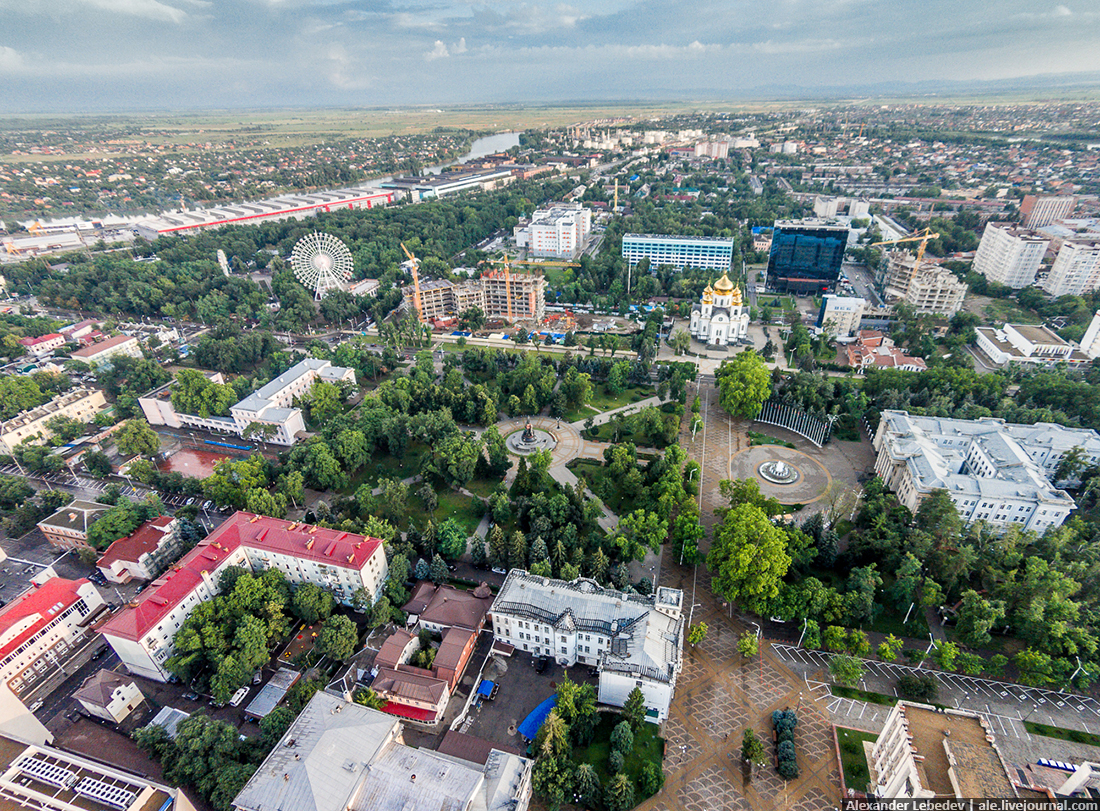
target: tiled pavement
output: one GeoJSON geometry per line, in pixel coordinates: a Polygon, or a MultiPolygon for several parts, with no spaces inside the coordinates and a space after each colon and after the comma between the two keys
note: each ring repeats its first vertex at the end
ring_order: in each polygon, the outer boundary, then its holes
{"type": "MultiPolygon", "coordinates": [[[[805,683],[772,654],[766,640],[760,657],[745,662],[736,651],[736,637],[748,627],[728,606],[711,596],[706,566],[680,567],[666,547],[659,584],[683,589],[693,608],[692,622],[707,622],[709,636],[693,650],[686,650],[684,665],[668,720],[664,723],[666,783],[662,791],[639,806],[643,811],[762,811],[781,808],[802,811],[822,811],[840,804],[839,778],[829,722],[808,694],[805,683]],[[797,708],[796,748],[801,777],[788,782],[777,776],[773,763],[747,770],[741,760],[739,750],[743,729],[751,725],[766,742],[770,758],[773,754],[770,714],[774,709],[797,708]]],[[[729,457],[749,445],[747,439],[717,407],[717,392],[709,386],[702,389],[707,428],[692,441],[689,432],[680,439],[683,446],[702,465],[701,502],[704,524],[711,530],[715,521],[713,509],[721,503],[717,482],[729,477],[729,457]]]]}

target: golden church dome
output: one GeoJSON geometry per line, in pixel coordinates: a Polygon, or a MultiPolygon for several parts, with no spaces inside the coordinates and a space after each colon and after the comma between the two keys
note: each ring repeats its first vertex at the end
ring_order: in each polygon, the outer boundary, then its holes
{"type": "Polygon", "coordinates": [[[731,296],[731,306],[738,307],[742,306],[743,303],[742,294],[739,287],[734,287],[731,296]]]}
{"type": "Polygon", "coordinates": [[[734,289],[734,284],[729,280],[728,276],[725,272],[722,277],[714,284],[714,291],[721,294],[727,294],[734,289]]]}

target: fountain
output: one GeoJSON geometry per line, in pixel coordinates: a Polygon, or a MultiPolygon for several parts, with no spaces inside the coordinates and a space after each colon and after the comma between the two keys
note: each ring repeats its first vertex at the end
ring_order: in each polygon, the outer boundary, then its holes
{"type": "Polygon", "coordinates": [[[774,484],[787,485],[792,484],[797,481],[800,477],[799,471],[781,460],[774,459],[763,462],[759,465],[758,470],[759,475],[766,480],[774,484]]]}
{"type": "Polygon", "coordinates": [[[540,429],[535,429],[528,420],[522,431],[514,432],[506,437],[506,445],[512,453],[520,455],[528,455],[541,450],[552,450],[558,442],[550,432],[540,429]]]}

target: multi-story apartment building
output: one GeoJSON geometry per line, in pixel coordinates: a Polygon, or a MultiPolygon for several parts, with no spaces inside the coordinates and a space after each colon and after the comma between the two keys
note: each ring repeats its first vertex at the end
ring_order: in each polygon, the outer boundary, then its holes
{"type": "Polygon", "coordinates": [[[419,287],[410,284],[402,289],[404,297],[403,306],[416,309],[416,300],[420,301],[418,315],[422,323],[454,317],[473,307],[478,307],[489,317],[506,319],[510,322],[521,320],[540,322],[545,314],[545,279],[539,274],[499,270],[487,273],[478,279],[459,283],[443,280],[419,281],[419,287]]]}
{"type": "MultiPolygon", "coordinates": [[[[165,425],[176,428],[187,427],[244,435],[255,425],[273,427],[275,431],[264,439],[268,442],[283,445],[293,445],[305,428],[304,418],[300,409],[294,406],[294,401],[308,392],[316,381],[355,383],[355,370],[351,368],[334,366],[327,360],[307,358],[230,408],[231,417],[204,417],[176,412],[171,400],[171,392],[174,382],[166,384],[143,396],[138,401],[147,420],[153,425],[165,425]]],[[[214,376],[214,382],[221,382],[220,376],[214,376]]]]}
{"type": "Polygon", "coordinates": [[[518,247],[527,247],[534,256],[573,259],[583,247],[591,230],[591,211],[578,203],[555,203],[549,207],[535,211],[529,224],[514,227],[514,236],[518,247]]]}
{"type": "Polygon", "coordinates": [[[198,604],[215,596],[220,572],[232,565],[255,571],[278,568],[293,586],[312,582],[330,591],[339,602],[350,605],[359,594],[369,604],[378,598],[388,574],[387,560],[379,539],[237,511],[127,607],[116,614],[99,630],[131,673],[164,682],[169,674],[163,665],[172,652],[173,638],[185,619],[198,604]]]}
{"type": "Polygon", "coordinates": [[[1082,447],[1089,465],[1100,462],[1100,433],[1045,423],[1031,426],[1012,424],[993,418],[966,420],[914,416],[902,411],[883,411],[873,445],[877,453],[875,472],[906,507],[915,512],[923,499],[936,490],[946,490],[965,525],[980,520],[1000,529],[1013,525],[1039,533],[1063,523],[1076,506],[1072,498],[1051,481],[1064,455],[1074,448],[1082,447]]]}
{"type": "Polygon", "coordinates": [[[933,315],[950,318],[962,308],[968,286],[950,270],[934,265],[925,265],[913,275],[903,300],[910,306],[917,315],[933,315]]]}
{"type": "Polygon", "coordinates": [[[46,424],[55,417],[67,417],[80,422],[88,422],[107,407],[103,391],[98,389],[76,388],[55,397],[47,403],[23,412],[8,420],[0,423],[0,452],[11,456],[16,446],[27,440],[37,443],[44,442],[54,435],[46,424]]]}
{"type": "Polygon", "coordinates": [[[1047,277],[1041,284],[1042,288],[1055,297],[1066,295],[1085,295],[1100,289],[1100,239],[1072,239],[1064,242],[1047,277]]]}
{"type": "Polygon", "coordinates": [[[179,554],[182,549],[182,541],[179,534],[179,521],[171,516],[160,516],[144,524],[129,535],[114,541],[97,561],[97,567],[107,580],[115,583],[124,584],[134,579],[151,580],[167,567],[179,554]]]}
{"type": "Polygon", "coordinates": [[[38,527],[51,545],[64,549],[92,549],[87,541],[88,531],[94,522],[110,509],[109,505],[77,499],[42,521],[38,523],[38,527]]]}
{"type": "Polygon", "coordinates": [[[973,270],[991,281],[1016,289],[1032,285],[1050,241],[1048,237],[1030,230],[1007,224],[990,223],[985,230],[973,261],[973,270]]]}
{"type": "Polygon", "coordinates": [[[866,300],[860,297],[845,297],[829,294],[823,297],[816,324],[817,328],[821,329],[823,333],[832,337],[846,338],[858,331],[866,306],[866,300]]]}
{"type": "Polygon", "coordinates": [[[1030,228],[1040,228],[1069,217],[1075,206],[1075,198],[1071,196],[1044,196],[1026,195],[1021,202],[1020,210],[1023,226],[1030,228]]]}
{"type": "Polygon", "coordinates": [[[986,719],[976,713],[900,701],[891,709],[871,751],[870,764],[871,786],[849,786],[858,792],[870,789],[869,796],[886,799],[899,798],[929,799],[936,798],[1011,798],[1019,796],[996,742],[995,732],[986,719]]]}
{"type": "Polygon", "coordinates": [[[73,359],[80,360],[93,366],[105,363],[115,356],[126,355],[137,358],[143,357],[138,339],[130,336],[120,335],[93,344],[71,353],[73,359]]]}
{"type": "Polygon", "coordinates": [[[28,590],[0,609],[0,680],[18,696],[32,689],[76,649],[90,640],[90,624],[107,606],[95,586],[85,579],[71,580],[54,577],[28,590]]]}
{"type": "Polygon", "coordinates": [[[733,238],[721,237],[699,237],[645,234],[625,234],[622,240],[622,254],[632,268],[644,258],[649,258],[651,269],[664,265],[679,269],[687,268],[710,269],[725,272],[730,271],[734,244],[733,238]]]}
{"type": "Polygon", "coordinates": [[[1100,311],[1097,311],[1080,342],[1081,350],[1089,359],[1094,359],[1100,356],[1100,311]]]}
{"type": "Polygon", "coordinates": [[[923,314],[950,317],[961,308],[968,286],[950,271],[932,263],[922,261],[918,269],[916,257],[905,251],[890,251],[884,257],[876,274],[876,282],[886,302],[892,304],[903,302],[914,308],[917,314],[923,314]]]}
{"type": "Polygon", "coordinates": [[[621,707],[635,686],[642,690],[653,721],[665,720],[682,664],[684,617],[682,613],[683,592],[661,586],[654,595],[628,594],[608,589],[584,578],[569,582],[533,575],[515,568],[510,571],[490,611],[495,639],[537,656],[551,657],[564,667],[582,663],[599,668],[599,701],[621,707]]]}

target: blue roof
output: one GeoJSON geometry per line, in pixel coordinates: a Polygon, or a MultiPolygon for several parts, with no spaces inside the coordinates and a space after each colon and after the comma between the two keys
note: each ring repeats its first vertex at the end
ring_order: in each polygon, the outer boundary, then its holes
{"type": "Polygon", "coordinates": [[[534,740],[543,723],[551,711],[556,705],[556,693],[538,705],[521,723],[518,728],[519,733],[527,740],[534,740]]]}
{"type": "Polygon", "coordinates": [[[483,679],[480,683],[477,692],[478,695],[489,697],[491,694],[494,686],[494,682],[489,680],[483,679]]]}

